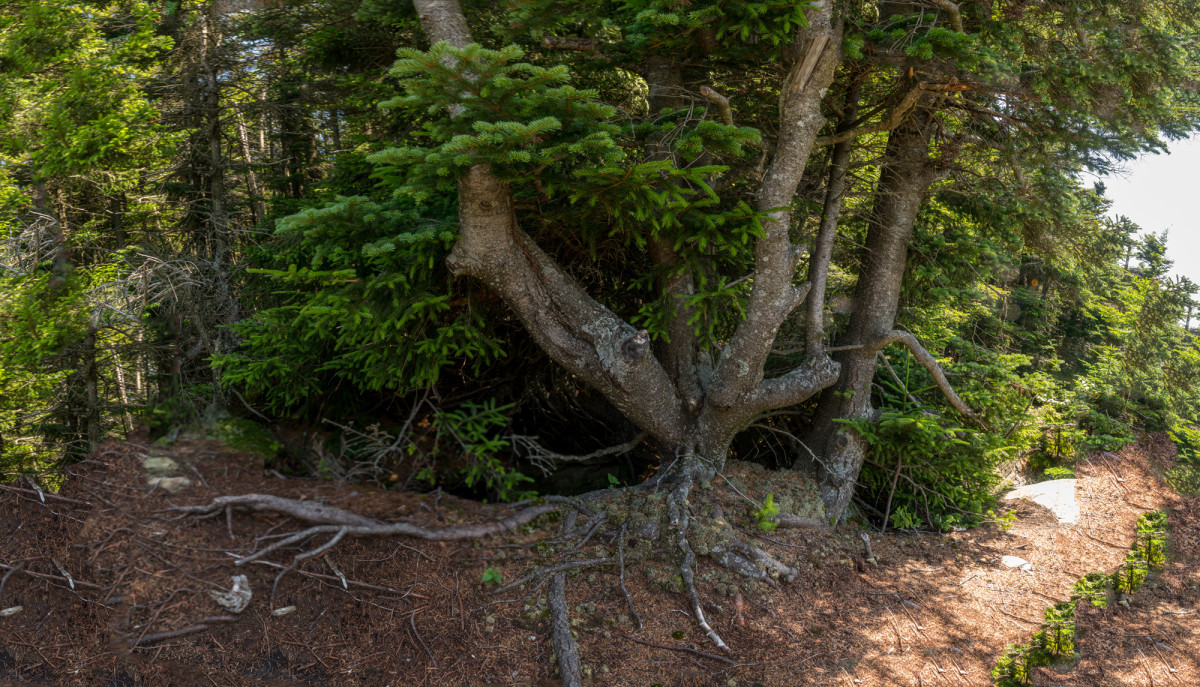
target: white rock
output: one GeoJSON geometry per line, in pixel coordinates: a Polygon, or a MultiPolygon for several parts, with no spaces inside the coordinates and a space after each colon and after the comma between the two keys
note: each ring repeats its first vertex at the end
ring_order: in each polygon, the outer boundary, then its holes
{"type": "Polygon", "coordinates": [[[1032,564],[1025,560],[1019,557],[1008,555],[1002,557],[1001,562],[1006,566],[1012,568],[1018,568],[1024,571],[1028,572],[1032,570],[1032,564]]]}
{"type": "Polygon", "coordinates": [[[1077,479],[1061,479],[1032,484],[1019,487],[1007,493],[1002,499],[1007,500],[1026,498],[1050,510],[1062,524],[1075,524],[1080,518],[1080,506],[1076,496],[1077,479]]]}

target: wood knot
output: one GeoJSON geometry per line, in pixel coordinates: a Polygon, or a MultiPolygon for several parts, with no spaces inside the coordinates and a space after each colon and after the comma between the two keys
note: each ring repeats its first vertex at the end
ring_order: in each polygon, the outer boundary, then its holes
{"type": "Polygon", "coordinates": [[[623,357],[630,363],[634,363],[638,362],[644,358],[649,350],[650,346],[650,336],[647,330],[643,329],[625,339],[621,344],[621,349],[623,357]]]}

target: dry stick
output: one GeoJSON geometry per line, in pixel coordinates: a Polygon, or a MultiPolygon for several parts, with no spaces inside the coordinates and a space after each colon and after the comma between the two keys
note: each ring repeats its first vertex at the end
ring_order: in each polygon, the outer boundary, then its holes
{"type": "MultiPolygon", "coordinates": [[[[62,581],[68,579],[61,576],[35,572],[30,570],[25,570],[24,574],[34,577],[47,580],[62,581]]],[[[100,590],[106,589],[98,584],[72,579],[71,581],[78,587],[82,587],[100,590]]],[[[11,570],[16,566],[9,566],[4,564],[0,564],[0,569],[11,570]]]]}
{"type": "MultiPolygon", "coordinates": [[[[621,529],[618,538],[618,556],[620,565],[619,572],[620,585],[626,599],[630,612],[637,621],[639,631],[643,628],[643,623],[641,618],[635,609],[631,596],[625,584],[625,569],[623,551],[627,526],[627,523],[622,523],[621,529]]],[[[0,583],[0,590],[2,590],[2,583],[0,583]]]]}
{"type": "Polygon", "coordinates": [[[210,629],[212,623],[233,622],[238,619],[232,616],[211,616],[205,617],[201,623],[183,628],[178,630],[156,633],[144,636],[139,639],[131,641],[130,648],[135,648],[147,644],[167,639],[175,638],[204,631],[210,629]]]}
{"type": "Polygon", "coordinates": [[[60,496],[56,494],[43,491],[39,493],[36,491],[13,486],[0,484],[0,490],[10,491],[25,494],[39,496],[44,499],[47,499],[89,507],[93,506],[90,502],[78,500],[60,496]]]}
{"type": "Polygon", "coordinates": [[[570,632],[569,611],[565,596],[566,572],[559,572],[552,577],[549,599],[551,614],[551,638],[555,651],[558,656],[562,687],[582,687],[581,663],[578,651],[578,644],[570,632]]]}
{"type": "Polygon", "coordinates": [[[735,661],[727,657],[700,651],[689,647],[662,644],[651,642],[634,637],[618,631],[617,634],[627,639],[640,644],[656,648],[685,652],[704,658],[720,661],[730,665],[736,665],[735,661]]]}
{"type": "Polygon", "coordinates": [[[436,661],[417,630],[415,623],[415,617],[416,613],[415,612],[409,615],[410,624],[413,634],[428,657],[431,663],[431,667],[436,668],[437,666],[436,661]]]}

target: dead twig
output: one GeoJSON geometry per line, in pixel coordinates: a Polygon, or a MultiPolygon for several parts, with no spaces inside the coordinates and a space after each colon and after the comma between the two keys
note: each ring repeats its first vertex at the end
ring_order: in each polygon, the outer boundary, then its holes
{"type": "Polygon", "coordinates": [[[210,616],[204,618],[200,623],[176,630],[145,635],[130,642],[130,648],[135,648],[159,641],[185,636],[208,630],[216,623],[234,622],[238,618],[231,616],[210,616]]]}
{"type": "Polygon", "coordinates": [[[488,593],[494,595],[533,580],[544,576],[578,568],[615,563],[619,562],[620,558],[606,557],[577,561],[573,561],[538,570],[488,593]]]}
{"type": "Polygon", "coordinates": [[[655,643],[637,638],[618,631],[617,634],[628,640],[650,647],[684,652],[707,659],[720,661],[729,665],[736,665],[735,661],[727,657],[709,653],[688,647],[655,643]]]}

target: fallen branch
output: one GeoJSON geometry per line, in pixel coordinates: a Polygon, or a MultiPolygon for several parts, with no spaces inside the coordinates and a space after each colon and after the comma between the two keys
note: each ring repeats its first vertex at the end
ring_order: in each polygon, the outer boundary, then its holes
{"type": "Polygon", "coordinates": [[[0,490],[9,491],[24,494],[38,496],[43,502],[47,499],[83,506],[92,507],[90,502],[78,500],[60,496],[60,495],[44,491],[36,491],[4,484],[0,484],[0,490]]]}

